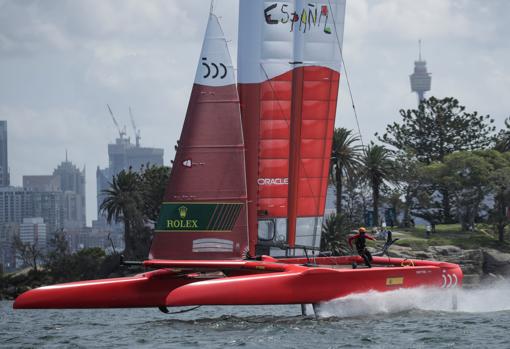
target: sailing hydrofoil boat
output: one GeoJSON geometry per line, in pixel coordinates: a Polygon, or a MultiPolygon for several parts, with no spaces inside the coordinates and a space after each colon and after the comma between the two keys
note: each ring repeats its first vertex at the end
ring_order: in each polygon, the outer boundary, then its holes
{"type": "Polygon", "coordinates": [[[239,19],[238,72],[237,83],[225,38],[217,17],[210,15],[188,108],[149,257],[141,263],[148,271],[138,275],[120,278],[75,282],[38,288],[19,295],[13,308],[84,308],[165,307],[209,305],[317,304],[355,293],[427,286],[448,288],[462,285],[462,271],[458,265],[443,262],[374,257],[372,268],[351,268],[351,263],[363,263],[360,256],[316,257],[313,252],[319,248],[328,182],[328,174],[341,68],[341,54],[346,0],[287,0],[281,1],[241,0],[239,19]]]}

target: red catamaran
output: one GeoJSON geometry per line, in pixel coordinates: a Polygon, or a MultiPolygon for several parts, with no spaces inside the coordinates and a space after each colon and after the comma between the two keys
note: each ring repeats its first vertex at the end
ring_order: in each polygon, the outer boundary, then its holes
{"type": "Polygon", "coordinates": [[[351,262],[363,263],[360,256],[306,257],[307,251],[319,248],[328,180],[328,173],[341,67],[341,52],[346,0],[288,0],[284,1],[240,0],[237,85],[226,41],[216,15],[210,15],[186,117],[148,260],[141,263],[150,271],[132,277],[76,282],[43,287],[26,292],[15,299],[14,308],[91,308],[158,307],[162,310],[174,306],[212,305],[317,304],[354,293],[426,286],[448,288],[462,285],[462,271],[458,265],[440,262],[374,257],[374,268],[351,269],[351,262]]]}

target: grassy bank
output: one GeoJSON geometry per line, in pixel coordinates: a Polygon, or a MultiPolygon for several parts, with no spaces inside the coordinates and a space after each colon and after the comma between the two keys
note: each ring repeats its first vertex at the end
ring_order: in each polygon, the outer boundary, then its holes
{"type": "Polygon", "coordinates": [[[425,226],[418,226],[414,228],[394,228],[394,238],[398,237],[400,240],[396,242],[397,245],[409,247],[415,250],[426,250],[429,246],[448,245],[452,245],[457,246],[463,249],[474,249],[482,247],[496,249],[505,252],[510,252],[510,242],[500,243],[492,232],[492,227],[487,225],[480,224],[476,226],[474,231],[462,231],[460,224],[445,224],[436,226],[436,232],[431,234],[430,238],[426,239],[426,233],[425,226]]]}

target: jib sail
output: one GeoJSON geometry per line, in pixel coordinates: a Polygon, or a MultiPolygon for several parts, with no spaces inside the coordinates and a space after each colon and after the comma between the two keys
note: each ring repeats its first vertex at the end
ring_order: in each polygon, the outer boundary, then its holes
{"type": "Polygon", "coordinates": [[[178,143],[172,171],[166,190],[149,257],[155,259],[220,259],[241,257],[246,250],[248,245],[244,148],[238,95],[233,68],[226,41],[217,17],[211,13],[208,24],[185,120],[180,139],[178,143]]]}

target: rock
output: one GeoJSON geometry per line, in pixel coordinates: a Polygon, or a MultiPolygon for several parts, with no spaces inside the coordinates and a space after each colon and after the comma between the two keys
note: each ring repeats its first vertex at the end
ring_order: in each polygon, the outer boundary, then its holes
{"type": "Polygon", "coordinates": [[[441,261],[459,264],[464,274],[468,275],[466,284],[472,285],[480,283],[480,279],[484,272],[484,255],[481,249],[471,250],[464,250],[456,246],[444,245],[446,246],[432,246],[424,251],[415,251],[408,247],[398,246],[393,246],[390,250],[390,256],[394,257],[441,261]]]}
{"type": "Polygon", "coordinates": [[[17,289],[16,288],[14,285],[10,285],[6,288],[5,293],[8,295],[12,295],[16,294],[17,289]]]}
{"type": "Polygon", "coordinates": [[[409,247],[396,245],[392,245],[389,250],[388,252],[389,252],[390,257],[401,258],[415,258],[415,251],[414,251],[409,247]]]}
{"type": "Polygon", "coordinates": [[[445,245],[443,246],[429,246],[428,250],[436,254],[442,255],[443,256],[447,256],[453,254],[458,254],[462,253],[462,249],[456,246],[450,245],[445,245]]]}
{"type": "Polygon", "coordinates": [[[483,262],[484,258],[481,249],[475,250],[461,250],[458,254],[454,255],[450,255],[442,258],[443,261],[459,264],[464,274],[476,274],[480,275],[483,274],[483,262]]]}
{"type": "Polygon", "coordinates": [[[463,287],[470,287],[479,285],[481,280],[481,275],[477,274],[464,274],[463,279],[463,287]]]}
{"type": "Polygon", "coordinates": [[[494,274],[506,276],[510,276],[510,254],[501,252],[493,249],[483,249],[484,262],[483,263],[483,269],[484,273],[489,274],[494,274]]]}
{"type": "Polygon", "coordinates": [[[425,252],[426,251],[416,251],[415,256],[416,259],[433,260],[435,259],[433,255],[433,254],[425,252]]]}
{"type": "Polygon", "coordinates": [[[485,274],[482,276],[482,280],[485,285],[488,285],[500,282],[505,280],[505,278],[503,276],[494,274],[492,273],[487,273],[489,274],[485,274]]]}

